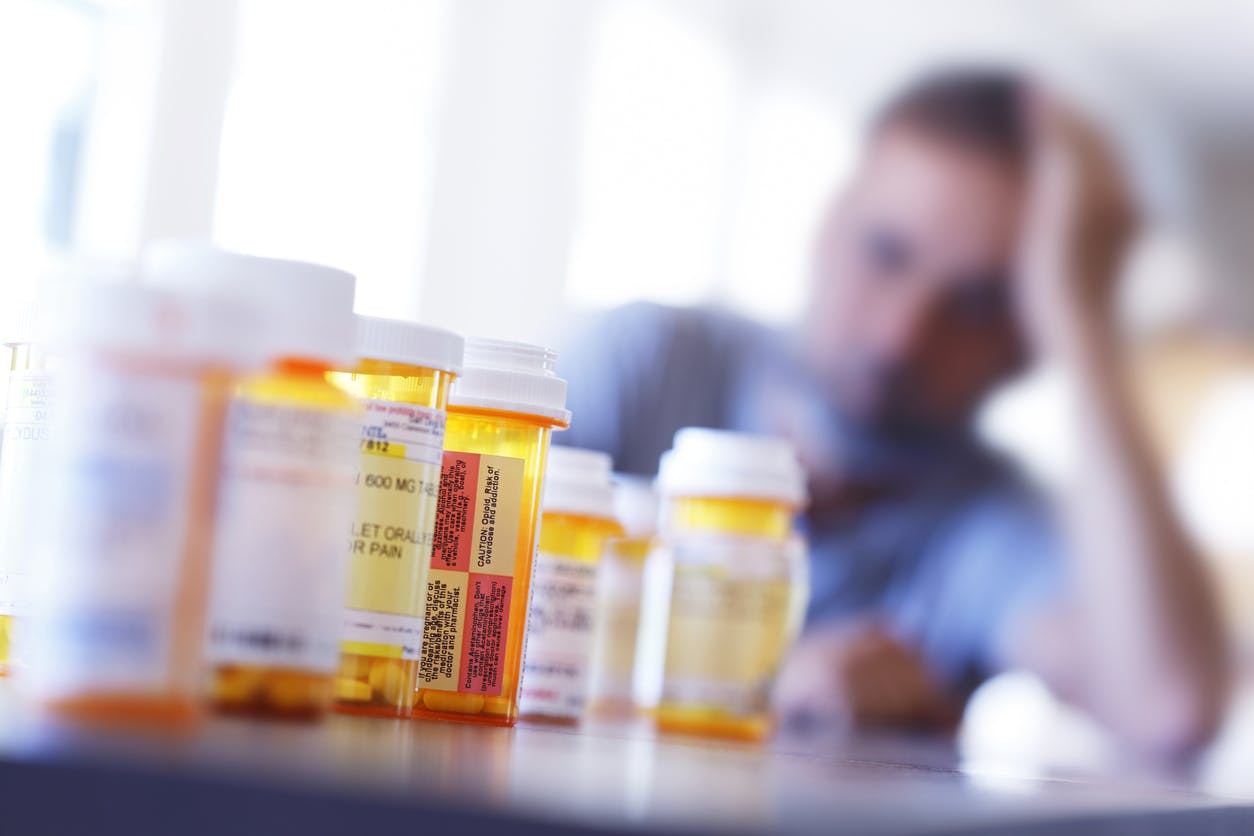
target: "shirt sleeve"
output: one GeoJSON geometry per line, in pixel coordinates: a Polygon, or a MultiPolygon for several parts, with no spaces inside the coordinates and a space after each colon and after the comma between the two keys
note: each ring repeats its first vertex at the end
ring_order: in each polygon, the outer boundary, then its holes
{"type": "Polygon", "coordinates": [[[937,535],[921,570],[915,577],[915,589],[900,614],[933,669],[948,686],[960,692],[967,692],[984,679],[1006,667],[1006,642],[1023,618],[1060,599],[1064,586],[1062,552],[1056,525],[1046,505],[1031,498],[1012,494],[979,500],[937,535]]]}
{"type": "Polygon", "coordinates": [[[567,404],[573,415],[570,428],[553,436],[556,444],[610,453],[617,471],[649,475],[656,469],[658,452],[642,441],[642,434],[650,425],[637,419],[640,414],[656,414],[667,405],[658,403],[650,378],[661,365],[658,355],[665,350],[668,332],[673,328],[670,308],[644,303],[637,303],[580,318],[559,346],[557,373],[568,381],[567,404]]]}

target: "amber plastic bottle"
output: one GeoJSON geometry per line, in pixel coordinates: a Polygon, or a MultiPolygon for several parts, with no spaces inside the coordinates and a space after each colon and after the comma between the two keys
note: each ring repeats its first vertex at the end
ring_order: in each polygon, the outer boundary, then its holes
{"type": "Polygon", "coordinates": [[[357,316],[357,353],[360,359],[350,370],[333,372],[328,378],[357,398],[363,407],[357,481],[358,500],[349,543],[349,575],[342,630],[342,654],[335,688],[338,711],[389,716],[409,716],[416,693],[428,572],[432,547],[450,385],[462,367],[464,339],[449,332],[408,322],[357,316]]]}
{"type": "Polygon", "coordinates": [[[210,536],[222,423],[231,374],[240,358],[233,309],[214,300],[127,284],[98,284],[73,292],[56,325],[60,363],[53,380],[53,423],[45,475],[32,572],[32,610],[22,656],[31,662],[18,679],[44,709],[79,720],[179,726],[199,717],[210,536]]]}
{"type": "Polygon", "coordinates": [[[49,376],[45,346],[33,342],[28,334],[16,335],[5,346],[9,353],[9,374],[3,417],[3,441],[0,445],[0,676],[8,675],[19,662],[13,654],[19,623],[27,616],[30,604],[28,566],[32,546],[28,537],[41,493],[34,483],[40,467],[39,456],[46,451],[49,434],[49,376]]]}
{"type": "Polygon", "coordinates": [[[463,375],[455,382],[450,399],[436,528],[428,584],[423,648],[414,716],[499,725],[514,725],[518,716],[518,688],[542,489],[551,432],[569,425],[570,416],[565,407],[566,384],[553,371],[556,353],[541,347],[495,340],[467,339],[463,375]]]}
{"type": "Polygon", "coordinates": [[[664,576],[666,583],[649,589],[647,595],[665,595],[665,605],[645,609],[666,614],[663,623],[646,625],[642,630],[664,636],[663,670],[655,720],[661,730],[752,740],[764,738],[770,730],[768,697],[776,672],[797,636],[808,597],[808,580],[804,543],[795,528],[795,519],[806,498],[803,472],[789,443],[774,439],[724,431],[690,428],[681,430],[659,466],[658,488],[662,496],[661,547],[651,555],[653,577],[664,576]]]}
{"type": "Polygon", "coordinates": [[[360,408],[353,397],[326,379],[327,373],[350,362],[354,352],[353,276],[340,270],[308,263],[253,257],[177,242],[149,249],[142,266],[153,281],[206,288],[246,302],[263,317],[266,327],[261,336],[265,366],[235,383],[227,412],[217,513],[214,528],[208,639],[211,701],[219,711],[289,718],[318,718],[331,707],[340,653],[340,634],[347,562],[345,544],[354,514],[360,408]]]}

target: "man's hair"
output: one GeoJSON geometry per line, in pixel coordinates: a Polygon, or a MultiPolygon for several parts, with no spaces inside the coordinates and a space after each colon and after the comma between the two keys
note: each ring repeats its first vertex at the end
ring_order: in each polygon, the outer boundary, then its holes
{"type": "Polygon", "coordinates": [[[1027,156],[1027,132],[1023,122],[1021,99],[1026,79],[1010,70],[977,68],[952,68],[928,74],[916,80],[882,106],[873,123],[873,133],[879,133],[890,128],[908,128],[937,139],[958,144],[1018,164],[1027,156]]]}

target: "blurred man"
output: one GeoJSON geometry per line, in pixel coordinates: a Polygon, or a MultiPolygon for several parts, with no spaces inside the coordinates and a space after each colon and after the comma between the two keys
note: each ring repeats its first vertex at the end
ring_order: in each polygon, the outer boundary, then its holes
{"type": "Polygon", "coordinates": [[[858,170],[822,220],[812,295],[796,331],[776,332],[724,313],[635,305],[607,314],[562,355],[577,422],[560,442],[606,450],[621,470],[651,474],[678,427],[696,425],[776,434],[793,439],[810,473],[812,503],[807,516],[813,590],[805,634],[780,676],[775,701],[786,719],[914,726],[949,722],[976,683],[1006,667],[1028,667],[1135,745],[1162,751],[1184,750],[1209,736],[1220,715],[1227,678],[1226,653],[1204,570],[1177,525],[1143,440],[1121,371],[1112,313],[1115,280],[1137,225],[1115,165],[1093,132],[1068,111],[1002,72],[959,71],[928,78],[886,105],[874,125],[858,170]],[[1064,365],[1075,385],[1084,476],[1060,510],[1046,507],[1007,463],[980,444],[972,419],[987,394],[1023,368],[1034,349],[1064,365]]]}

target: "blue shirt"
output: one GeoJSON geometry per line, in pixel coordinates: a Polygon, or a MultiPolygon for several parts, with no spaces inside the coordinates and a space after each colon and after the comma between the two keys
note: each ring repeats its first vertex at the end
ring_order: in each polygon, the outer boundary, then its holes
{"type": "Polygon", "coordinates": [[[571,429],[554,437],[558,443],[608,452],[621,472],[651,475],[678,428],[701,426],[789,436],[807,450],[811,459],[837,459],[861,481],[888,486],[856,504],[812,506],[805,519],[811,558],[811,595],[807,624],[873,617],[921,652],[939,678],[956,691],[966,691],[1003,665],[1003,642],[1016,619],[1056,593],[1060,561],[1055,528],[1044,505],[1009,464],[972,439],[956,440],[936,448],[902,451],[853,433],[800,363],[787,335],[727,313],[637,303],[588,320],[561,351],[557,369],[569,382],[569,402],[574,416],[571,429]]]}

